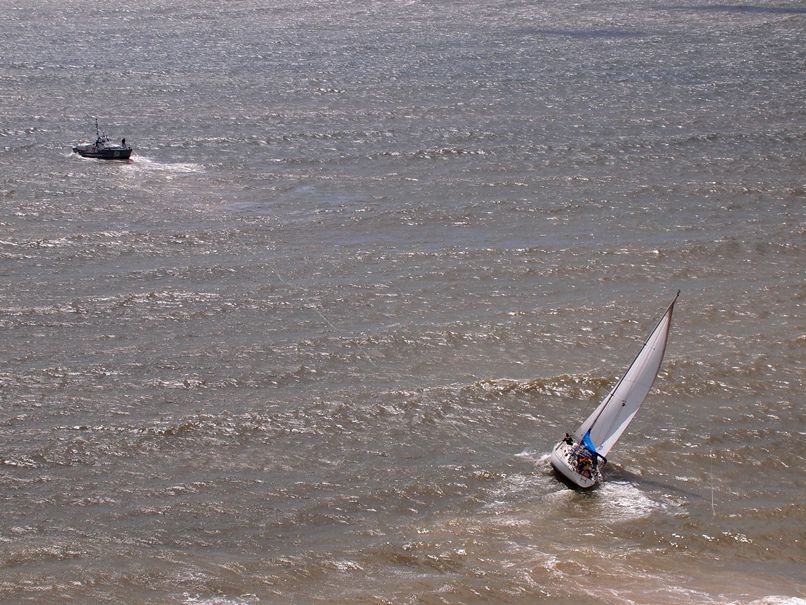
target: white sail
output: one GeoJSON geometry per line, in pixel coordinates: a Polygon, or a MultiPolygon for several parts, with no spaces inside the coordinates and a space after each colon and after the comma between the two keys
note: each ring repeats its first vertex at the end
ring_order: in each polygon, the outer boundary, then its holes
{"type": "Polygon", "coordinates": [[[574,435],[580,442],[589,430],[590,438],[599,454],[606,456],[630,423],[650,390],[659,371],[665,353],[671,322],[673,309],[678,293],[646,341],[633,362],[614,388],[587,419],[578,427],[574,435]]]}

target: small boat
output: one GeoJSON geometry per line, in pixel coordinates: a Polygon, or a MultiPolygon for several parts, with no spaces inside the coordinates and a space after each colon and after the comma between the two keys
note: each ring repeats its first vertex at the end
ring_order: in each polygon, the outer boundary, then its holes
{"type": "Polygon", "coordinates": [[[601,467],[608,462],[606,457],[634,417],[650,390],[660,369],[666,350],[674,306],[680,294],[679,290],[625,373],[610,392],[590,415],[572,434],[567,434],[554,448],[550,456],[551,466],[568,481],[582,488],[590,488],[602,481],[601,467]]]}
{"type": "Polygon", "coordinates": [[[131,157],[132,149],[130,145],[126,145],[125,138],[118,144],[112,142],[107,135],[99,130],[97,118],[96,120],[96,139],[94,143],[79,144],[72,147],[73,152],[77,153],[83,157],[110,160],[127,160],[131,157]]]}

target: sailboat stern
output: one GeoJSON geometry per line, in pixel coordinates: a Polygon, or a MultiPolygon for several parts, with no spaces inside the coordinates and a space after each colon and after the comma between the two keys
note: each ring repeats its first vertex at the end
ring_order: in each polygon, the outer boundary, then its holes
{"type": "Polygon", "coordinates": [[[579,470],[579,461],[575,450],[578,446],[568,444],[564,441],[560,441],[554,448],[551,454],[550,459],[552,467],[566,479],[570,482],[582,488],[588,488],[592,487],[601,481],[601,473],[597,467],[589,468],[584,468],[581,473],[579,470]]]}

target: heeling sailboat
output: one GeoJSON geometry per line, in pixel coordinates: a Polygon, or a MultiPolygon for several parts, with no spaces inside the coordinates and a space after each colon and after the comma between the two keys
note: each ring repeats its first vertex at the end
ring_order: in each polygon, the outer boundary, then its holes
{"type": "Polygon", "coordinates": [[[666,350],[674,306],[680,294],[679,290],[625,373],[588,418],[574,431],[573,435],[568,435],[555,446],[550,457],[552,466],[568,480],[583,488],[591,487],[602,480],[599,461],[606,463],[606,457],[634,417],[650,390],[660,369],[666,350]]]}

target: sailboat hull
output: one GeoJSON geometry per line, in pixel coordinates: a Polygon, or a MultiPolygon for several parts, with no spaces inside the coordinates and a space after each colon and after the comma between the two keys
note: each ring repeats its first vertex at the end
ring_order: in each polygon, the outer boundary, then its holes
{"type": "Polygon", "coordinates": [[[576,469],[573,458],[572,447],[561,440],[554,448],[550,457],[550,462],[554,469],[570,482],[584,489],[590,488],[596,485],[601,479],[601,475],[598,470],[590,477],[580,474],[576,469]]]}

